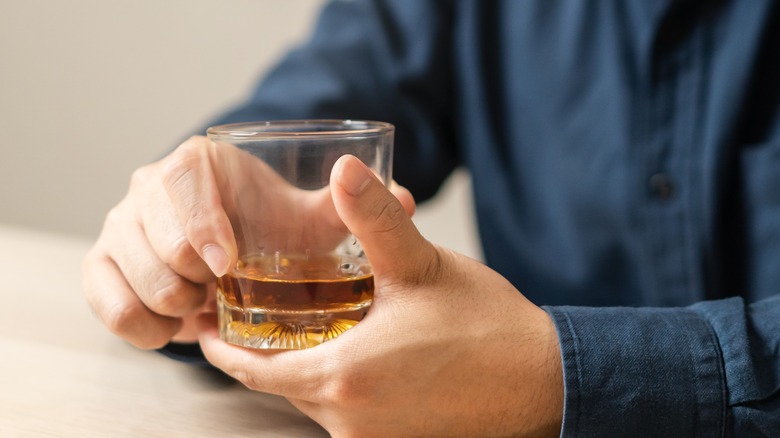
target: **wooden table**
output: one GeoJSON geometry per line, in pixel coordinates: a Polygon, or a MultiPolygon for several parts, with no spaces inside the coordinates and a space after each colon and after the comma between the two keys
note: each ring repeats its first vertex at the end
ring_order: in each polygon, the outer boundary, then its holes
{"type": "Polygon", "coordinates": [[[326,432],[280,397],[252,392],[240,385],[216,374],[166,358],[156,353],[138,350],[106,331],[90,311],[82,295],[81,278],[81,261],[92,242],[83,239],[0,225],[0,397],[0,437],[51,436],[82,437],[143,437],[209,436],[316,437],[327,436],[326,432]]]}

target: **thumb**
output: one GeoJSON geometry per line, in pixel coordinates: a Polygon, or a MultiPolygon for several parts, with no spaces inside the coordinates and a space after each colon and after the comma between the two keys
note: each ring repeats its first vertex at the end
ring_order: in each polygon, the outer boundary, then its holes
{"type": "Polygon", "coordinates": [[[356,157],[346,154],[336,162],[331,174],[331,192],[334,204],[341,219],[350,231],[357,237],[371,264],[375,275],[383,281],[400,282],[420,281],[437,260],[438,255],[433,245],[423,238],[400,202],[370,170],[356,157]]]}

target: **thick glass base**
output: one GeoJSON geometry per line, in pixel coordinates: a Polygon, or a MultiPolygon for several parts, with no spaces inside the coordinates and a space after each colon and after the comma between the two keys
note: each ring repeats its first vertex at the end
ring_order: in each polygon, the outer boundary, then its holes
{"type": "Polygon", "coordinates": [[[266,309],[244,309],[230,304],[221,293],[217,293],[217,301],[220,338],[226,342],[245,347],[261,349],[303,349],[313,347],[336,337],[355,325],[364,317],[370,304],[370,300],[357,308],[352,308],[341,311],[270,311],[266,309]]]}

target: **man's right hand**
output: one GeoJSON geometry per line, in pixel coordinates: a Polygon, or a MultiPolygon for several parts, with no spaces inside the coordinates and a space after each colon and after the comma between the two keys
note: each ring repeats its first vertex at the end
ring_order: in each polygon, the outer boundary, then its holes
{"type": "MultiPolygon", "coordinates": [[[[241,203],[258,202],[257,206],[243,207],[257,212],[257,222],[269,226],[277,222],[299,220],[345,231],[334,209],[328,190],[302,195],[262,163],[230,145],[218,145],[204,137],[192,137],[161,161],[140,168],[133,173],[127,196],[109,212],[98,240],[83,262],[83,275],[86,298],[100,320],[114,333],[140,348],[148,349],[159,348],[170,342],[196,342],[195,317],[205,310],[215,311],[215,280],[229,271],[237,263],[237,245],[230,219],[233,203],[225,176],[229,171],[233,180],[241,183],[241,203]],[[294,217],[286,209],[292,205],[296,206],[294,217]]],[[[411,217],[415,208],[414,200],[406,189],[392,183],[391,189],[411,217]]],[[[335,235],[331,230],[311,229],[316,236],[335,235]]],[[[311,245],[305,235],[300,244],[311,245]]]]}
{"type": "Polygon", "coordinates": [[[196,340],[191,323],[207,302],[207,290],[217,277],[225,274],[236,261],[236,246],[231,225],[223,207],[212,164],[217,153],[216,145],[204,137],[192,137],[163,160],[140,168],[134,172],[127,195],[108,214],[98,240],[83,262],[83,274],[86,297],[97,316],[111,331],[140,348],[149,349],[162,347],[170,341],[192,342],[196,340]]]}

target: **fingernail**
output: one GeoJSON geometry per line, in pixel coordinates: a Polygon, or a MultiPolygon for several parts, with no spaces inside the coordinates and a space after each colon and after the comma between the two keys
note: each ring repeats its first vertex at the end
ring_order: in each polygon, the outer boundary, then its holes
{"type": "Polygon", "coordinates": [[[208,245],[203,250],[203,258],[209,267],[216,276],[220,277],[226,274],[228,269],[229,259],[227,253],[220,247],[216,245],[208,245]]]}
{"type": "Polygon", "coordinates": [[[337,179],[340,184],[350,195],[357,196],[363,193],[371,181],[372,176],[366,167],[360,163],[358,159],[352,156],[344,156],[338,162],[337,179]]]}

